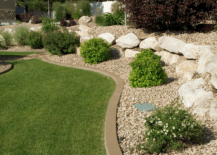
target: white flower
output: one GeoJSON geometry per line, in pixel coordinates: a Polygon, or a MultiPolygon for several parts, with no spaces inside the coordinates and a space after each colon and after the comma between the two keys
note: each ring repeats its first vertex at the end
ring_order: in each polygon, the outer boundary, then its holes
{"type": "Polygon", "coordinates": [[[158,121],[159,125],[162,125],[162,121],[158,121]]]}
{"type": "Polygon", "coordinates": [[[144,148],[144,146],[141,146],[141,148],[144,148]]]}
{"type": "Polygon", "coordinates": [[[146,121],[147,120],[143,120],[144,124],[146,121]]]}
{"type": "Polygon", "coordinates": [[[153,121],[149,121],[152,123],[153,123],[153,121]]]}
{"type": "Polygon", "coordinates": [[[149,138],[146,138],[147,141],[149,138]]]}
{"type": "Polygon", "coordinates": [[[175,129],[175,127],[171,127],[174,129],[175,129]]]}
{"type": "Polygon", "coordinates": [[[167,135],[167,133],[164,134],[167,135]]]}
{"type": "Polygon", "coordinates": [[[159,133],[159,132],[160,131],[156,132],[159,133]]]}
{"type": "Polygon", "coordinates": [[[170,117],[170,119],[171,119],[171,118],[170,117]]]}
{"type": "Polygon", "coordinates": [[[153,142],[155,139],[154,137],[153,142]]]}
{"type": "Polygon", "coordinates": [[[182,137],[182,135],[179,136],[182,137]]]}
{"type": "Polygon", "coordinates": [[[148,135],[150,134],[149,132],[148,135]]]}
{"type": "Polygon", "coordinates": [[[168,126],[168,123],[166,123],[166,126],[168,126]]]}
{"type": "Polygon", "coordinates": [[[165,131],[165,129],[162,130],[165,131]]]}
{"type": "Polygon", "coordinates": [[[175,119],[175,118],[174,117],[174,119],[175,119]]]}
{"type": "Polygon", "coordinates": [[[157,119],[160,120],[160,118],[157,119]]]}

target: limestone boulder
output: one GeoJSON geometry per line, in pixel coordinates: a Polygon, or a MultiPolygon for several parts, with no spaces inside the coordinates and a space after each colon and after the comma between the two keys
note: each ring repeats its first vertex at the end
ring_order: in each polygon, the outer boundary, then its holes
{"type": "Polygon", "coordinates": [[[89,27],[82,24],[83,25],[79,25],[79,30],[82,31],[91,31],[93,29],[89,27]]]}
{"type": "Polygon", "coordinates": [[[80,37],[80,43],[82,43],[91,39],[95,37],[89,36],[85,37],[80,37]]]}
{"type": "Polygon", "coordinates": [[[76,34],[81,37],[90,37],[88,32],[86,31],[75,31],[76,34]]]}
{"type": "Polygon", "coordinates": [[[199,59],[198,63],[197,72],[200,73],[206,72],[205,66],[209,59],[210,58],[214,56],[214,54],[209,50],[205,50],[205,51],[201,56],[199,59]]]}
{"type": "Polygon", "coordinates": [[[137,54],[142,52],[135,51],[130,49],[126,49],[125,52],[125,57],[129,58],[130,57],[136,57],[136,53],[137,54]]]}
{"type": "Polygon", "coordinates": [[[155,50],[158,51],[159,51],[163,49],[159,46],[158,42],[155,37],[150,37],[140,42],[139,47],[143,49],[149,49],[150,48],[155,50]]]}
{"type": "Polygon", "coordinates": [[[173,52],[177,54],[184,54],[182,53],[184,46],[187,44],[181,40],[171,37],[163,36],[161,37],[160,37],[158,41],[159,45],[161,48],[166,50],[170,52],[173,52]]]}
{"type": "Polygon", "coordinates": [[[122,36],[116,40],[116,42],[120,47],[125,48],[130,48],[128,49],[136,47],[139,45],[140,41],[137,36],[133,33],[128,33],[127,35],[123,36],[122,36]]]}
{"type": "Polygon", "coordinates": [[[198,78],[200,79],[195,79],[197,80],[187,82],[182,85],[181,86],[178,91],[179,94],[182,99],[183,96],[183,105],[184,103],[185,107],[189,107],[193,105],[194,102],[194,106],[198,106],[199,104],[207,101],[213,98],[213,93],[211,91],[207,92],[202,88],[197,88],[200,86],[198,85],[203,85],[205,84],[205,80],[202,78],[198,78]]]}
{"type": "Polygon", "coordinates": [[[188,59],[196,59],[200,58],[200,57],[204,52],[205,50],[209,50],[210,52],[211,48],[210,46],[196,45],[192,44],[194,43],[189,43],[185,45],[182,49],[182,54],[188,59]]]}
{"type": "Polygon", "coordinates": [[[195,71],[196,70],[198,66],[196,62],[193,60],[189,61],[191,60],[186,60],[188,61],[185,61],[176,66],[176,73],[179,74],[183,74],[184,72],[191,71],[195,71]]]}
{"type": "Polygon", "coordinates": [[[181,56],[175,55],[177,54],[172,54],[169,52],[162,50],[164,51],[162,51],[158,53],[154,52],[158,55],[161,56],[161,61],[163,61],[168,65],[170,65],[174,63],[177,63],[180,57],[181,56]]]}
{"type": "Polygon", "coordinates": [[[78,21],[79,25],[86,24],[90,22],[91,22],[92,18],[91,18],[87,16],[82,16],[78,21]]]}
{"type": "Polygon", "coordinates": [[[101,38],[105,40],[110,44],[114,44],[115,40],[115,36],[113,34],[109,33],[103,33],[99,35],[98,38],[101,38]]]}
{"type": "Polygon", "coordinates": [[[6,28],[1,32],[7,32],[12,33],[12,29],[8,28],[6,28]]]}

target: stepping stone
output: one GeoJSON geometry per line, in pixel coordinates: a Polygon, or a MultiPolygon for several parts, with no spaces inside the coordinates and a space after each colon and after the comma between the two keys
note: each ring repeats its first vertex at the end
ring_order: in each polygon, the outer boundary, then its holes
{"type": "Polygon", "coordinates": [[[144,103],[140,104],[134,104],[134,105],[138,110],[143,111],[145,110],[146,111],[156,110],[155,106],[150,103],[144,103]]]}

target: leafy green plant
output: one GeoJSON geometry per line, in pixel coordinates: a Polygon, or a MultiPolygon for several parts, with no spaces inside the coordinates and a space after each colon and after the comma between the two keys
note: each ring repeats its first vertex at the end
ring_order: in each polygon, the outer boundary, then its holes
{"type": "Polygon", "coordinates": [[[80,42],[79,38],[76,33],[73,32],[71,35],[66,29],[62,29],[64,30],[63,33],[59,31],[50,32],[45,34],[43,38],[43,44],[44,48],[48,50],[51,54],[63,55],[64,54],[71,53],[75,53],[76,47],[78,47],[80,46],[80,42]]]}
{"type": "Polygon", "coordinates": [[[109,60],[111,56],[110,53],[110,48],[111,44],[110,44],[106,41],[101,38],[93,38],[89,40],[82,43],[81,45],[80,52],[82,57],[84,58],[85,62],[92,64],[97,64],[99,62],[106,61],[104,60],[109,60]]]}
{"type": "Polygon", "coordinates": [[[28,40],[29,28],[21,26],[17,26],[15,29],[14,37],[15,41],[19,44],[17,45],[28,45],[28,40]]]}
{"type": "Polygon", "coordinates": [[[131,62],[130,65],[132,66],[132,70],[129,77],[131,87],[150,87],[160,85],[167,81],[167,75],[165,71],[165,69],[163,69],[160,61],[161,57],[162,56],[155,55],[151,49],[149,48],[150,49],[145,49],[140,52],[142,53],[136,54],[136,59],[135,57],[134,62],[131,62]]]}
{"type": "MultiPolygon", "coordinates": [[[[196,121],[193,117],[193,115],[189,114],[186,110],[181,108],[179,103],[177,107],[175,107],[173,103],[168,106],[169,105],[161,109],[159,106],[156,111],[151,116],[150,114],[146,117],[144,118],[144,122],[145,126],[147,129],[144,133],[144,139],[143,139],[145,143],[137,145],[137,148],[140,152],[140,150],[144,150],[150,153],[154,153],[155,152],[159,153],[161,152],[165,153],[166,152],[168,148],[174,149],[177,151],[181,151],[182,148],[186,147],[185,143],[193,144],[192,143],[200,144],[202,139],[202,123],[198,121],[196,121]]],[[[177,98],[177,104],[178,102],[178,98],[177,98]]],[[[196,115],[195,113],[194,116],[196,115]]]]}
{"type": "Polygon", "coordinates": [[[217,31],[217,25],[214,26],[215,31],[217,31]]]}
{"type": "Polygon", "coordinates": [[[38,49],[43,48],[42,37],[42,36],[41,32],[37,32],[33,31],[29,33],[28,38],[28,42],[32,49],[38,49]]]}
{"type": "Polygon", "coordinates": [[[52,32],[60,29],[59,28],[55,23],[55,20],[54,20],[49,17],[42,17],[42,25],[43,25],[41,30],[43,31],[41,32],[47,33],[48,32],[52,32]]]}
{"type": "Polygon", "coordinates": [[[102,15],[98,15],[94,16],[96,17],[95,19],[95,23],[100,26],[104,26],[119,25],[123,25],[124,23],[124,13],[123,13],[119,11],[115,12],[114,14],[108,13],[102,15]]]}
{"type": "Polygon", "coordinates": [[[13,38],[12,34],[6,31],[7,32],[2,32],[1,34],[4,39],[4,43],[8,49],[11,45],[12,47],[13,38]]]}

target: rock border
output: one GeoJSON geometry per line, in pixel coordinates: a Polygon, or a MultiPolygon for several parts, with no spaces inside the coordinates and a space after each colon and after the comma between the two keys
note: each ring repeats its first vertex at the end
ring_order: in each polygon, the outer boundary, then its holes
{"type": "Polygon", "coordinates": [[[62,66],[70,67],[79,69],[88,70],[92,71],[97,72],[104,75],[109,76],[115,80],[117,85],[115,90],[111,98],[108,106],[106,115],[104,136],[105,142],[105,146],[107,154],[108,155],[122,155],[122,152],[119,145],[117,134],[116,122],[117,114],[117,108],[122,91],[124,87],[124,85],[123,81],[120,77],[113,73],[110,73],[110,72],[98,69],[88,68],[90,67],[84,67],[72,65],[65,64],[59,63],[52,61],[48,60],[45,56],[42,56],[41,59],[46,62],[62,66]]]}
{"type": "Polygon", "coordinates": [[[12,68],[12,64],[8,62],[0,61],[0,65],[2,63],[6,64],[6,67],[5,68],[0,70],[0,75],[8,71],[12,68]]]}

